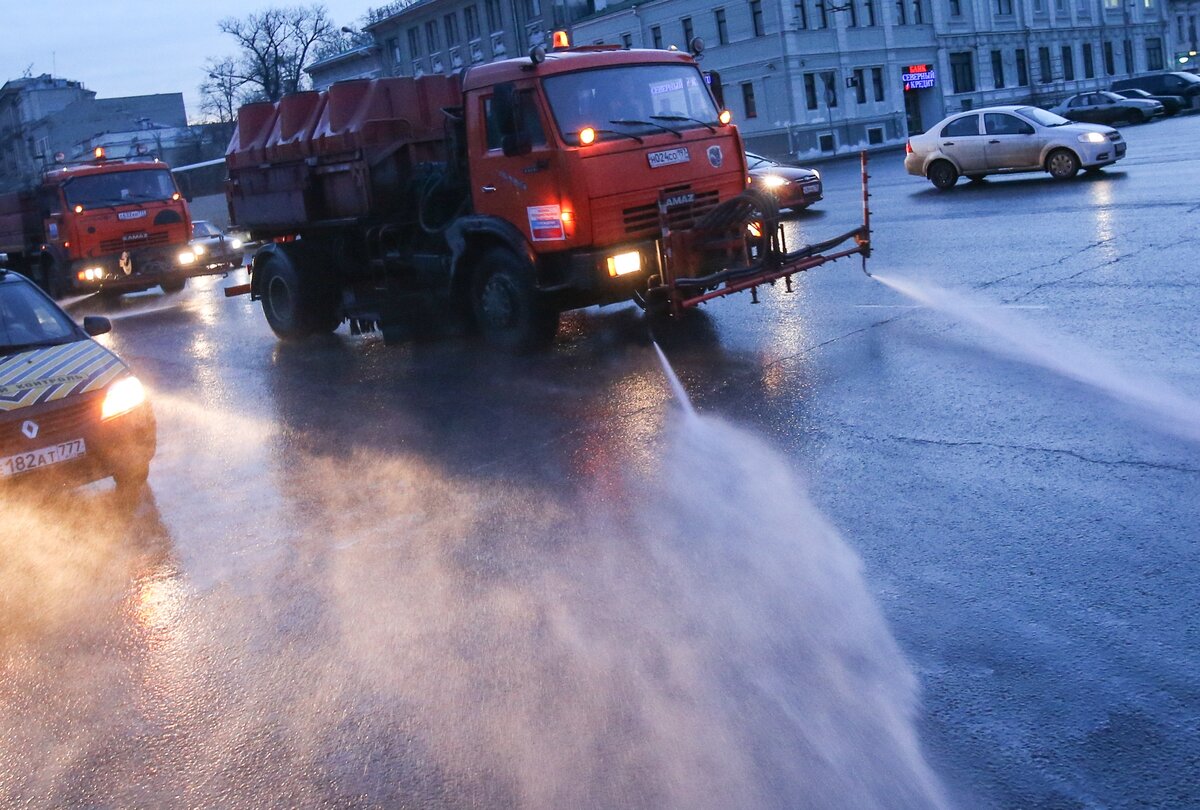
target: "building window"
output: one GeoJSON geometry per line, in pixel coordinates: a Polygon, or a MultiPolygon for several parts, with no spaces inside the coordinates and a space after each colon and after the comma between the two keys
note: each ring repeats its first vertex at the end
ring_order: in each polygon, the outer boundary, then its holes
{"type": "Polygon", "coordinates": [[[949,0],[949,6],[951,17],[962,17],[962,11],[961,0],[949,0]]]}
{"type": "Polygon", "coordinates": [[[1083,66],[1085,78],[1090,79],[1095,78],[1095,72],[1093,46],[1091,43],[1083,43],[1082,48],[1083,66]]]}
{"type": "Polygon", "coordinates": [[[500,32],[503,28],[503,18],[500,0],[485,0],[485,6],[486,14],[489,30],[493,33],[500,32]]]}
{"type": "Polygon", "coordinates": [[[1004,77],[1003,54],[1001,50],[992,50],[991,55],[992,64],[993,84],[995,89],[1001,89],[1005,87],[1004,77]]]}
{"type": "Polygon", "coordinates": [[[1125,72],[1131,74],[1135,72],[1135,67],[1132,42],[1130,39],[1125,39],[1123,45],[1125,64],[1125,72]]]}
{"type": "Polygon", "coordinates": [[[853,72],[853,79],[856,95],[856,102],[859,104],[865,104],[867,99],[866,92],[866,88],[865,73],[863,69],[855,69],[853,72]]]}
{"type": "Polygon", "coordinates": [[[896,0],[897,16],[897,24],[902,25],[907,23],[907,12],[906,8],[907,4],[907,0],[896,0]]]}
{"type": "Polygon", "coordinates": [[[848,11],[850,16],[848,24],[848,27],[858,27],[857,9],[854,0],[848,0],[844,8],[848,11]]]}
{"type": "Polygon", "coordinates": [[[749,82],[741,83],[742,94],[744,109],[744,114],[746,119],[752,119],[757,117],[757,113],[753,83],[749,82]]]}
{"type": "Polygon", "coordinates": [[[1050,53],[1049,47],[1039,47],[1039,81],[1042,83],[1048,83],[1052,81],[1053,77],[1050,53]]]}
{"type": "Polygon", "coordinates": [[[447,45],[457,44],[459,40],[458,18],[456,13],[445,14],[444,23],[446,34],[447,45]]]}
{"type": "Polygon", "coordinates": [[[794,3],[797,14],[797,24],[799,29],[803,30],[808,28],[807,4],[805,0],[801,0],[801,2],[794,3]]]}
{"type": "Polygon", "coordinates": [[[1015,51],[1017,74],[1017,86],[1024,87],[1029,86],[1029,76],[1026,49],[1018,49],[1015,51]]]}
{"type": "Polygon", "coordinates": [[[726,14],[724,9],[718,9],[714,12],[718,38],[718,44],[724,45],[729,43],[728,36],[726,14]]]}
{"type": "Polygon", "coordinates": [[[387,39],[388,52],[390,53],[393,64],[399,64],[402,58],[399,39],[397,36],[387,39]]]}
{"type": "Polygon", "coordinates": [[[1045,8],[1044,4],[1044,0],[1033,0],[1033,9],[1035,13],[1044,13],[1045,8]]]}
{"type": "Polygon", "coordinates": [[[818,28],[825,29],[829,27],[828,12],[825,0],[816,0],[816,6],[819,12],[819,24],[818,28]]]}
{"type": "Polygon", "coordinates": [[[877,20],[875,4],[876,0],[864,0],[864,7],[866,14],[866,25],[872,27],[877,25],[877,20]]]}
{"type": "Polygon", "coordinates": [[[1106,75],[1111,76],[1115,75],[1115,61],[1113,45],[1109,40],[1103,43],[1104,60],[1106,75]]]}
{"type": "Polygon", "coordinates": [[[1155,9],[1157,0],[1144,0],[1144,6],[1147,10],[1151,10],[1155,9]]]}
{"type": "Polygon", "coordinates": [[[432,20],[425,23],[426,43],[431,54],[439,49],[439,42],[437,20],[432,20]]]}
{"type": "Polygon", "coordinates": [[[1069,45],[1064,45],[1061,49],[1061,53],[1063,69],[1063,76],[1066,81],[1074,81],[1075,75],[1073,55],[1073,48],[1069,45]]]}
{"type": "Polygon", "coordinates": [[[804,77],[806,104],[808,110],[817,110],[819,107],[816,86],[815,75],[811,73],[806,73],[804,77]]]}
{"type": "Polygon", "coordinates": [[[662,31],[660,26],[651,26],[651,33],[652,43],[654,49],[663,49],[663,44],[662,31]]]}
{"type": "Polygon", "coordinates": [[[1055,0],[1055,7],[1058,12],[1066,12],[1066,0],[1055,0]]]}
{"type": "Polygon", "coordinates": [[[765,35],[765,31],[762,4],[761,0],[751,0],[750,4],[753,32],[755,37],[761,37],[765,35]]]}
{"type": "Polygon", "coordinates": [[[1104,5],[1105,9],[1111,10],[1115,10],[1120,9],[1121,0],[1104,0],[1104,5]]]}
{"type": "Polygon", "coordinates": [[[923,24],[923,9],[922,0],[913,0],[913,20],[914,24],[923,24]]]}
{"type": "Polygon", "coordinates": [[[410,55],[414,58],[418,57],[422,55],[422,50],[419,29],[415,27],[408,29],[408,33],[407,31],[410,55]]]}
{"type": "Polygon", "coordinates": [[[468,40],[476,40],[479,36],[479,23],[477,6],[472,5],[467,7],[463,10],[465,29],[468,40]]]}
{"type": "Polygon", "coordinates": [[[1161,38],[1146,38],[1147,69],[1153,71],[1162,70],[1164,67],[1164,58],[1162,42],[1161,38]]]}
{"type": "Polygon", "coordinates": [[[881,145],[884,141],[884,131],[882,127],[873,127],[867,129],[868,139],[868,143],[872,145],[881,145]]]}
{"type": "Polygon", "coordinates": [[[821,72],[821,77],[824,88],[826,105],[830,108],[836,108],[838,105],[837,86],[836,75],[833,71],[821,72]]]}
{"type": "Polygon", "coordinates": [[[973,92],[975,88],[972,53],[968,51],[962,52],[951,52],[950,57],[950,64],[952,77],[953,93],[959,93],[973,92]]]}
{"type": "Polygon", "coordinates": [[[823,152],[835,152],[835,140],[832,133],[825,133],[818,136],[819,149],[823,152]]]}
{"type": "Polygon", "coordinates": [[[1013,14],[1013,0],[995,0],[996,6],[996,14],[1002,16],[1009,16],[1013,14]]]}
{"type": "Polygon", "coordinates": [[[880,66],[872,69],[872,80],[874,91],[874,101],[881,102],[885,100],[885,86],[883,80],[883,70],[880,66]]]}
{"type": "Polygon", "coordinates": [[[692,19],[689,17],[683,17],[681,23],[685,48],[690,49],[690,44],[694,36],[694,31],[692,19]]]}
{"type": "Polygon", "coordinates": [[[630,33],[622,33],[621,36],[622,44],[625,49],[632,49],[632,37],[630,33]]]}

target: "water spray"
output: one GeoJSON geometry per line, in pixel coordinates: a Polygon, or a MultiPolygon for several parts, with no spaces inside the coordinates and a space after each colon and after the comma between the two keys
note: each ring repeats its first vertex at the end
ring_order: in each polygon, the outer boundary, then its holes
{"type": "Polygon", "coordinates": [[[662,366],[671,388],[676,398],[685,412],[690,417],[696,417],[696,412],[686,392],[663,351],[657,342],[652,339],[652,343],[662,366]]]}

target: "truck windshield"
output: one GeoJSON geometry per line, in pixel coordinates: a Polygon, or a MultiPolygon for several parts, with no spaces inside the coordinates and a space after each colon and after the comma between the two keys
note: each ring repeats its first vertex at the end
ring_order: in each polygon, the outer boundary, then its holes
{"type": "Polygon", "coordinates": [[[7,283],[0,283],[0,355],[11,354],[40,347],[72,342],[79,339],[78,333],[73,323],[52,303],[28,283],[11,281],[7,283]]]}
{"type": "Polygon", "coordinates": [[[600,139],[611,139],[631,135],[648,135],[668,129],[677,130],[716,125],[718,112],[699,70],[693,66],[678,64],[657,64],[613,67],[548,77],[544,82],[544,89],[562,137],[567,144],[578,145],[580,130],[587,127],[595,129],[600,139]]]}
{"type": "Polygon", "coordinates": [[[80,205],[86,208],[170,199],[177,190],[169,171],[164,170],[136,170],[77,176],[67,181],[63,188],[69,208],[80,205]]]}

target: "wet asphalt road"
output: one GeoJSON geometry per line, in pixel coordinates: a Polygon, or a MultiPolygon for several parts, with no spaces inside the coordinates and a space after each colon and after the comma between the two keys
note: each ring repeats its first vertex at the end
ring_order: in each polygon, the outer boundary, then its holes
{"type": "MultiPolygon", "coordinates": [[[[845,262],[801,277],[794,294],[737,295],[658,335],[698,411],[749,430],[766,445],[722,443],[723,455],[679,456],[679,445],[717,441],[720,433],[674,431],[681,420],[635,308],[571,313],[550,353],[509,359],[458,337],[394,346],[344,333],[299,345],[278,344],[253,303],[220,297],[221,279],[195,281],[182,295],[77,301],[71,312],[113,317],[110,345],[131,362],[153,392],[160,444],[146,497],[126,503],[103,485],[45,503],[8,505],[0,578],[0,805],[546,807],[855,806],[895,791],[876,806],[936,806],[902,743],[875,745],[898,727],[860,718],[859,706],[906,708],[906,689],[869,695],[849,685],[904,682],[903,665],[874,627],[866,593],[817,597],[824,574],[779,540],[810,513],[786,513],[801,486],[863,564],[862,574],[921,690],[911,722],[950,807],[1181,808],[1200,806],[1200,445],[1170,422],[1013,353],[966,315],[921,307],[845,262]],[[780,458],[805,484],[757,472],[780,458]],[[722,527],[707,558],[688,541],[722,527]],[[711,468],[746,464],[713,490],[711,468]],[[846,658],[830,652],[847,635],[860,645],[846,658]],[[821,692],[803,712],[791,696],[821,692]]],[[[896,153],[873,160],[874,273],[957,291],[973,311],[996,312],[1088,348],[1057,358],[1066,369],[1112,363],[1100,376],[1169,383],[1189,402],[1200,401],[1200,289],[1194,277],[1200,233],[1200,116],[1128,128],[1129,157],[1101,174],[1056,184],[1042,174],[990,180],[942,194],[904,172],[896,153]]],[[[792,241],[851,228],[858,219],[857,163],[822,166],[827,199],[790,225],[792,241]]]]}

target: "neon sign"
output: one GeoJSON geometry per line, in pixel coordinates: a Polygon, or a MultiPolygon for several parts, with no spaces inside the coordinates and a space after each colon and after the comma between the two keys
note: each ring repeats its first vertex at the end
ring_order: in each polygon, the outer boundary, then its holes
{"type": "Polygon", "coordinates": [[[936,85],[936,71],[933,65],[924,64],[905,66],[902,76],[905,91],[932,88],[936,85]]]}

